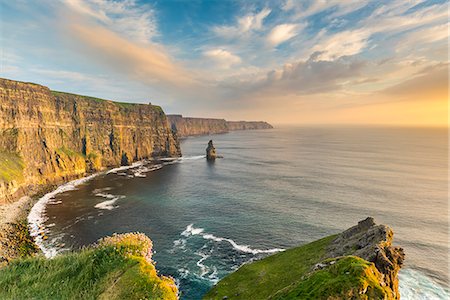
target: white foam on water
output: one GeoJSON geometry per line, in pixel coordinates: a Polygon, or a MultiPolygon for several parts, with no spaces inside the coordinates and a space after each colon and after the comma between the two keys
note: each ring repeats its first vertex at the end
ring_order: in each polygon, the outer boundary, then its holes
{"type": "Polygon", "coordinates": [[[196,264],[200,269],[201,270],[200,277],[202,277],[207,274],[209,273],[209,267],[202,263],[206,260],[206,259],[210,257],[210,255],[205,254],[201,252],[197,252],[195,253],[201,257],[200,260],[198,260],[196,264]]]}
{"type": "Polygon", "coordinates": [[[64,192],[74,190],[80,185],[92,179],[99,174],[94,174],[89,176],[71,181],[60,186],[53,191],[46,194],[40,198],[32,208],[27,218],[29,226],[30,234],[33,238],[36,244],[42,251],[47,258],[54,257],[59,251],[56,247],[52,246],[50,242],[45,242],[44,237],[48,231],[43,224],[49,219],[45,214],[46,210],[46,205],[53,200],[56,195],[64,192]]]}
{"type": "Polygon", "coordinates": [[[409,268],[404,268],[399,273],[399,290],[402,300],[446,300],[450,299],[450,292],[448,288],[445,288],[436,282],[431,278],[425,274],[417,270],[409,268]]]}
{"type": "Polygon", "coordinates": [[[125,196],[121,195],[114,195],[106,193],[98,193],[94,195],[96,196],[105,198],[110,200],[108,200],[97,204],[94,207],[98,209],[111,210],[116,208],[119,206],[114,206],[114,205],[117,200],[125,198],[125,196]]]}
{"type": "Polygon", "coordinates": [[[106,174],[117,173],[120,171],[122,171],[138,167],[143,165],[147,162],[143,160],[144,161],[139,161],[135,162],[128,166],[123,166],[115,168],[112,169],[106,172],[106,174]]]}
{"type": "Polygon", "coordinates": [[[198,235],[202,236],[205,240],[211,240],[217,242],[227,242],[232,245],[233,248],[239,251],[256,255],[256,254],[269,253],[275,253],[280,252],[286,250],[281,248],[265,249],[254,249],[246,245],[241,245],[237,244],[234,240],[228,238],[218,237],[212,234],[204,233],[204,228],[194,228],[193,224],[189,224],[186,229],[180,234],[187,237],[189,236],[198,235]]]}

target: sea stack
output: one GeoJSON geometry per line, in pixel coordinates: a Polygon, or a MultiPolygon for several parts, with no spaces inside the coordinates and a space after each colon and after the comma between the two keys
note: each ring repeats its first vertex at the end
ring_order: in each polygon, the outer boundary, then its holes
{"type": "Polygon", "coordinates": [[[216,150],[213,144],[213,142],[211,139],[208,143],[208,147],[206,149],[206,157],[208,161],[212,161],[216,159],[217,157],[216,150]]]}

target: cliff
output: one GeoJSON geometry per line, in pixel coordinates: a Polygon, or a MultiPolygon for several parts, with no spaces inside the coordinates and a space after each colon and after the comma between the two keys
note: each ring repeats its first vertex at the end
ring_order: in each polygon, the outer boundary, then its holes
{"type": "Polygon", "coordinates": [[[207,293],[204,299],[334,299],[400,299],[397,274],[403,264],[404,256],[403,249],[392,246],[393,232],[390,228],[384,225],[376,225],[373,218],[367,218],[351,228],[338,235],[330,236],[314,242],[273,255],[259,261],[244,265],[236,271],[223,279],[207,293]]]}
{"type": "Polygon", "coordinates": [[[179,137],[183,137],[199,135],[205,135],[221,133],[225,133],[229,131],[227,126],[227,122],[223,119],[199,118],[184,117],[180,115],[168,115],[168,119],[171,125],[172,130],[176,132],[179,137]]]}
{"type": "Polygon", "coordinates": [[[173,133],[163,111],[159,106],[139,104],[120,103],[96,98],[52,91],[46,87],[36,84],[0,79],[0,203],[14,199],[36,187],[46,184],[53,184],[106,168],[129,164],[134,161],[157,156],[180,156],[180,150],[177,138],[173,133]]]}
{"type": "Polygon", "coordinates": [[[245,130],[268,129],[274,128],[269,123],[261,121],[227,121],[223,119],[200,118],[184,117],[181,115],[168,115],[169,121],[173,130],[176,131],[179,137],[183,137],[199,135],[205,135],[225,133],[236,130],[245,130]]]}
{"type": "Polygon", "coordinates": [[[267,129],[271,129],[274,127],[273,126],[266,122],[262,121],[227,121],[227,126],[230,131],[241,130],[250,130],[267,129]]]}
{"type": "Polygon", "coordinates": [[[79,252],[64,254],[51,259],[46,259],[40,256],[24,259],[13,260],[8,266],[0,269],[0,299],[128,299],[177,299],[178,290],[173,279],[165,276],[159,276],[152,260],[152,241],[142,233],[127,233],[101,239],[98,244],[84,249],[79,252]]]}

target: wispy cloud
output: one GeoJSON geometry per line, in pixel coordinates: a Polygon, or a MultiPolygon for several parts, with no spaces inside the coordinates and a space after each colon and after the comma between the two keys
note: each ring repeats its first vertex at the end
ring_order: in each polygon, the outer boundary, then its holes
{"type": "Polygon", "coordinates": [[[219,36],[229,39],[238,38],[247,33],[253,31],[257,31],[262,29],[264,19],[271,13],[271,9],[266,8],[256,13],[250,13],[240,17],[236,20],[236,24],[230,26],[228,25],[217,26],[213,27],[213,31],[219,36]]]}
{"type": "Polygon", "coordinates": [[[121,1],[95,0],[63,0],[68,7],[85,16],[90,17],[97,21],[99,24],[107,26],[112,30],[129,38],[138,42],[144,43],[148,43],[154,36],[158,34],[154,15],[154,11],[150,5],[142,5],[133,0],[121,1]]]}
{"type": "Polygon", "coordinates": [[[304,24],[300,25],[301,24],[280,24],[276,26],[270,31],[270,32],[267,38],[268,42],[273,46],[277,46],[282,43],[294,37],[299,34],[300,30],[305,26],[304,24]]]}
{"type": "Polygon", "coordinates": [[[213,50],[208,50],[204,52],[204,55],[209,58],[213,60],[219,67],[223,68],[228,69],[234,65],[240,64],[241,63],[241,59],[239,56],[235,55],[228,51],[223,49],[211,49],[213,50]]]}
{"type": "Polygon", "coordinates": [[[172,58],[166,54],[163,47],[159,47],[156,45],[141,46],[131,42],[113,32],[101,27],[89,26],[78,23],[69,25],[69,29],[72,35],[79,40],[82,44],[83,51],[87,51],[90,56],[95,58],[95,60],[119,72],[124,72],[138,80],[153,84],[168,85],[172,85],[181,87],[196,83],[192,75],[178,63],[174,62],[172,58]]]}

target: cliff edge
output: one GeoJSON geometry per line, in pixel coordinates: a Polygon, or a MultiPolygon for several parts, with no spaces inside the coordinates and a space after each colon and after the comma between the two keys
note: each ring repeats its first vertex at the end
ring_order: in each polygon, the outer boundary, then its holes
{"type": "Polygon", "coordinates": [[[0,79],[0,203],[10,202],[42,185],[58,183],[82,176],[87,173],[131,163],[135,161],[158,156],[180,156],[180,149],[177,137],[173,132],[161,107],[152,105],[123,103],[66,93],[52,91],[47,87],[35,84],[4,79],[0,79]]]}
{"type": "Polygon", "coordinates": [[[403,249],[392,246],[393,232],[390,228],[384,225],[376,225],[373,218],[368,218],[338,235],[333,235],[305,245],[287,250],[258,261],[241,266],[237,271],[224,278],[207,293],[204,299],[333,299],[400,299],[397,274],[403,264],[404,256],[403,249]]]}

